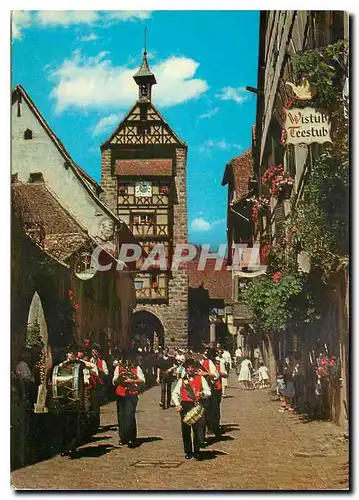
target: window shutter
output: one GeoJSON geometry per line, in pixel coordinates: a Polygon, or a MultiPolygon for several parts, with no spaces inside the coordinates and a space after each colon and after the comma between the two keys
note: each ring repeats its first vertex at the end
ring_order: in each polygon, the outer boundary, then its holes
{"type": "Polygon", "coordinates": [[[274,210],[275,233],[275,236],[276,242],[280,242],[284,240],[283,239],[285,234],[285,220],[284,201],[278,201],[278,202],[274,210]]]}

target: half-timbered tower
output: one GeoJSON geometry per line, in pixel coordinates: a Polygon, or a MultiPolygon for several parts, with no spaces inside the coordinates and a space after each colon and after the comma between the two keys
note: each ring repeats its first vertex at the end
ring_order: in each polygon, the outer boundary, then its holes
{"type": "MultiPolygon", "coordinates": [[[[107,205],[113,210],[127,223],[140,244],[149,255],[155,244],[162,243],[165,249],[167,262],[170,266],[175,245],[179,243],[187,243],[186,165],[187,147],[176,135],[152,103],[152,86],[157,82],[149,67],[145,50],[141,67],[133,77],[138,87],[138,100],[108,140],[101,145],[102,157],[102,181],[107,205]]],[[[158,266],[152,266],[146,271],[139,271],[139,265],[136,280],[137,305],[133,319],[132,331],[134,338],[143,343],[148,339],[151,343],[157,341],[163,345],[187,345],[188,323],[188,278],[187,269],[171,270],[160,270],[158,266]]]]}

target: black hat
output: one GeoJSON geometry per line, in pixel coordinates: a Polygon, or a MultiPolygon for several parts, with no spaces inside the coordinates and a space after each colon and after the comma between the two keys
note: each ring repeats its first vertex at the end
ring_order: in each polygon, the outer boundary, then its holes
{"type": "Polygon", "coordinates": [[[188,359],[184,362],[183,367],[186,368],[190,366],[191,366],[195,367],[196,365],[196,361],[194,359],[190,358],[191,359],[188,359]]]}
{"type": "Polygon", "coordinates": [[[208,350],[207,348],[206,354],[205,352],[207,358],[213,361],[215,358],[215,350],[213,348],[209,348],[208,350]]]}

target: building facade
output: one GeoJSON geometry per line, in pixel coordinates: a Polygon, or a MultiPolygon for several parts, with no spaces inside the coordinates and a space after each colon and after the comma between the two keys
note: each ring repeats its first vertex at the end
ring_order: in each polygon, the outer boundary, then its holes
{"type": "MultiPolygon", "coordinates": [[[[64,146],[51,129],[23,87],[19,84],[14,90],[12,96],[12,173],[15,190],[25,193],[34,193],[34,198],[29,197],[30,211],[42,220],[45,242],[57,243],[58,258],[69,266],[71,271],[71,278],[64,293],[71,290],[79,308],[78,319],[75,326],[74,335],[78,341],[90,337],[107,347],[108,343],[125,348],[129,342],[132,311],[135,306],[135,297],[133,277],[130,268],[116,269],[115,259],[119,254],[122,243],[134,243],[133,235],[126,224],[98,199],[102,188],[72,160],[64,146]],[[100,260],[103,258],[113,266],[110,271],[98,271],[93,279],[84,281],[76,275],[77,266],[90,266],[92,252],[96,247],[100,248],[100,260]],[[56,213],[62,213],[63,225],[58,227],[55,218],[56,213]]],[[[38,290],[34,289],[31,296],[38,290]]]]}
{"type": "Polygon", "coordinates": [[[136,289],[137,307],[133,318],[132,331],[135,340],[143,344],[147,339],[152,343],[186,345],[188,332],[188,274],[185,267],[170,271],[174,249],[177,244],[187,244],[187,230],[186,169],[187,145],[180,140],[161,115],[152,102],[152,86],[157,83],[155,77],[150,70],[145,51],[141,67],[134,77],[135,81],[138,86],[138,100],[107,141],[101,145],[102,157],[102,184],[106,204],[127,224],[146,254],[150,256],[156,245],[162,245],[167,266],[165,271],[153,262],[146,270],[139,271],[144,260],[140,259],[137,264],[136,289]]]}
{"type": "MultiPolygon", "coordinates": [[[[348,14],[338,11],[261,11],[260,22],[256,130],[256,143],[253,150],[254,172],[258,182],[257,199],[266,198],[270,209],[260,213],[256,223],[256,236],[263,246],[274,245],[284,248],[288,259],[288,250],[295,239],[294,232],[301,234],[296,227],[287,227],[299,205],[303,206],[306,202],[305,193],[312,178],[313,166],[328,148],[328,142],[321,140],[295,142],[287,135],[295,133],[289,129],[285,130],[285,118],[294,109],[320,110],[332,119],[332,130],[331,135],[334,146],[330,151],[342,148],[342,140],[336,126],[338,115],[342,119],[345,109],[338,109],[338,99],[330,104],[323,97],[330,86],[337,86],[339,97],[343,88],[347,63],[346,56],[341,56],[338,65],[327,79],[330,83],[320,84],[321,66],[315,69],[315,54],[324,54],[327,46],[338,48],[349,36],[348,14]],[[298,54],[309,54],[311,58],[298,63],[298,54]],[[276,184],[275,174],[283,185],[276,184]],[[312,81],[319,81],[316,87],[312,81]],[[267,181],[272,178],[274,185],[267,181]]],[[[346,422],[348,403],[348,287],[348,266],[337,264],[336,270],[332,270],[325,286],[319,285],[322,273],[321,263],[315,263],[311,253],[302,249],[298,251],[297,260],[299,268],[318,288],[316,293],[323,306],[320,312],[320,320],[310,332],[305,323],[300,330],[292,328],[280,334],[266,332],[263,344],[269,363],[276,368],[278,363],[286,356],[296,354],[309,374],[312,370],[308,360],[326,353],[340,361],[340,375],[329,379],[328,399],[331,417],[343,426],[346,422]]],[[[341,132],[348,134],[344,119],[341,132]]],[[[335,198],[334,203],[342,203],[335,198]]]]}

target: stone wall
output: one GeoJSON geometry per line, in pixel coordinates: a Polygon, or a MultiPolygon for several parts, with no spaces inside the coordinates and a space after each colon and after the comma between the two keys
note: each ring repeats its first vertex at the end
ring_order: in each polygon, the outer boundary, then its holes
{"type": "Polygon", "coordinates": [[[112,152],[110,148],[102,150],[101,171],[101,184],[104,191],[100,197],[102,202],[106,204],[113,213],[117,215],[117,179],[115,175],[112,175],[112,152]]]}

